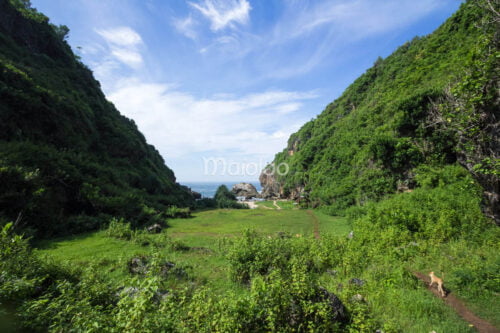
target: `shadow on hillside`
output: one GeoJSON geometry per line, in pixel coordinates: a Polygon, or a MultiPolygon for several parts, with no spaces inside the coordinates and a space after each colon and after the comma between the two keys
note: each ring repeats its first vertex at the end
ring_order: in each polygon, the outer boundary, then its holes
{"type": "Polygon", "coordinates": [[[60,247],[59,243],[63,242],[74,241],[79,241],[87,238],[92,236],[95,232],[96,231],[92,232],[88,232],[80,234],[67,236],[58,237],[56,238],[39,240],[33,244],[33,248],[41,250],[56,249],[60,247]]]}

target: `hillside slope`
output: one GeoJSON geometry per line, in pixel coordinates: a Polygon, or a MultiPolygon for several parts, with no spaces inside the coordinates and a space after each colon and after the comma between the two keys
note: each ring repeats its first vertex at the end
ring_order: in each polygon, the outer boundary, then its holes
{"type": "Polygon", "coordinates": [[[417,184],[414,177],[425,167],[438,167],[458,163],[467,169],[484,189],[486,214],[499,220],[499,208],[498,203],[500,166],[499,103],[498,87],[499,61],[498,43],[499,17],[484,1],[468,1],[435,32],[425,37],[417,37],[402,46],[386,59],[380,58],[337,99],[332,103],[315,119],[307,123],[296,133],[290,136],[287,148],[275,156],[274,165],[287,162],[291,170],[284,176],[277,175],[270,164],[260,176],[264,196],[294,198],[312,206],[329,206],[333,214],[348,207],[378,200],[388,194],[412,190],[417,184]]]}
{"type": "Polygon", "coordinates": [[[121,115],[111,103],[107,101],[91,71],[79,61],[65,41],[66,29],[49,24],[48,18],[18,0],[0,0],[0,221],[17,221],[17,226],[33,229],[39,235],[47,236],[93,229],[106,222],[110,215],[126,217],[136,224],[144,224],[156,217],[168,205],[189,206],[194,201],[189,190],[177,184],[173,173],[153,146],[149,145],[133,121],[121,115]]]}

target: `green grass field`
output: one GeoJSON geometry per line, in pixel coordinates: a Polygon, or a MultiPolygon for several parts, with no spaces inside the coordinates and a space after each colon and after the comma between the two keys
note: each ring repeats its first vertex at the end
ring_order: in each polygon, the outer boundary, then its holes
{"type": "MultiPolygon", "coordinates": [[[[116,287],[129,286],[131,276],[127,269],[127,264],[131,258],[141,255],[150,256],[157,252],[186,271],[190,278],[167,281],[168,288],[175,289],[206,287],[215,295],[225,295],[229,293],[248,296],[248,287],[230,280],[231,267],[225,253],[224,239],[234,240],[249,229],[267,237],[276,237],[281,231],[292,235],[291,244],[308,240],[295,238],[296,233],[315,242],[314,237],[319,236],[328,243],[336,236],[343,238],[352,230],[346,218],[330,216],[318,210],[293,209],[285,204],[282,209],[261,208],[244,210],[220,209],[194,212],[192,218],[168,220],[169,227],[160,234],[146,235],[151,242],[146,246],[139,241],[121,240],[107,236],[105,231],[101,231],[41,242],[36,245],[38,254],[59,264],[92,268],[116,287]]],[[[356,262],[363,260],[355,251],[342,258],[345,265],[333,267],[340,272],[334,277],[329,273],[321,273],[320,282],[326,289],[339,292],[349,299],[352,287],[348,281],[353,277],[358,277],[368,282],[362,291],[367,299],[370,313],[392,331],[389,327],[403,327],[406,332],[473,332],[471,328],[438,298],[429,293],[424,287],[408,275],[408,270],[427,271],[433,267],[443,267],[445,271],[452,271],[446,258],[459,256],[457,250],[467,248],[464,244],[451,243],[435,251],[448,254],[441,264],[434,258],[440,258],[439,254],[429,254],[426,258],[416,259],[406,268],[380,257],[375,265],[370,266],[361,271],[356,271],[356,262]],[[340,284],[348,288],[347,292],[337,288],[340,284]]],[[[498,325],[498,317],[495,312],[499,303],[487,297],[483,300],[472,294],[462,293],[463,299],[480,315],[498,325]]],[[[447,278],[447,285],[455,290],[459,288],[451,276],[447,278]]],[[[370,318],[357,313],[365,321],[370,322],[370,318]]],[[[266,201],[264,205],[273,205],[273,201],[266,201]]],[[[362,292],[354,288],[353,293],[362,292]]]]}
{"type": "MultiPolygon", "coordinates": [[[[227,264],[222,255],[218,250],[220,238],[240,236],[246,229],[254,230],[261,234],[273,236],[280,232],[286,232],[294,235],[299,234],[304,237],[313,237],[314,225],[318,221],[320,233],[344,236],[351,230],[345,219],[329,216],[317,211],[282,209],[283,210],[259,209],[246,210],[218,209],[196,212],[188,219],[174,219],[167,221],[170,227],[164,231],[170,239],[184,244],[191,249],[184,251],[173,251],[167,247],[161,250],[173,262],[182,266],[189,266],[197,282],[209,285],[214,288],[222,291],[235,285],[230,283],[227,273],[227,264]]],[[[126,264],[132,257],[139,255],[148,255],[153,251],[151,247],[138,244],[134,242],[107,237],[104,231],[99,231],[80,235],[44,241],[37,244],[39,254],[49,257],[57,262],[84,266],[93,265],[110,279],[118,284],[127,277],[126,264]]],[[[150,235],[151,238],[160,240],[163,235],[150,235]]]]}
{"type": "Polygon", "coordinates": [[[273,201],[269,201],[267,200],[265,201],[257,201],[256,203],[259,208],[268,209],[277,209],[276,205],[279,206],[281,210],[282,209],[298,209],[298,207],[296,203],[292,201],[282,200],[276,200],[276,204],[275,206],[273,201]]]}

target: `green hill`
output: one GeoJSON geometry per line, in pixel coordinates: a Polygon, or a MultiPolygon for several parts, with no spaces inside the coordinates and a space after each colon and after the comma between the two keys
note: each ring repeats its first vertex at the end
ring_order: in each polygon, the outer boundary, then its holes
{"type": "Polygon", "coordinates": [[[77,232],[97,228],[111,216],[122,216],[139,225],[158,218],[168,205],[189,206],[194,202],[190,192],[176,183],[175,177],[155,148],[148,144],[133,121],[121,115],[111,103],[107,101],[91,71],[78,60],[64,39],[68,31],[66,27],[50,25],[48,18],[32,9],[25,2],[0,0],[0,221],[17,221],[17,227],[30,228],[41,236],[77,232]]]}
{"type": "Polygon", "coordinates": [[[421,186],[417,178],[431,168],[438,170],[447,165],[459,164],[469,171],[484,190],[484,211],[499,221],[499,189],[500,161],[498,76],[499,72],[498,32],[499,28],[498,12],[493,12],[485,1],[467,1],[458,11],[433,33],[424,37],[416,37],[399,48],[385,60],[380,58],[339,97],[321,113],[289,138],[288,147],[275,156],[273,164],[287,163],[291,169],[286,176],[274,175],[270,164],[260,177],[267,197],[284,197],[298,199],[310,206],[328,206],[332,213],[338,213],[353,205],[363,206],[368,202],[377,201],[389,194],[408,191],[421,186]]]}

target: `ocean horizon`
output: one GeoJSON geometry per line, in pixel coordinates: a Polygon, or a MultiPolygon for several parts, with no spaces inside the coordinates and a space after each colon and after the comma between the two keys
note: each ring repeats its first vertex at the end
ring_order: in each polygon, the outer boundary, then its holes
{"type": "Polygon", "coordinates": [[[205,198],[213,198],[216,192],[217,188],[221,185],[226,185],[229,190],[236,184],[241,183],[249,183],[255,186],[255,187],[259,193],[263,189],[259,182],[245,181],[239,181],[231,182],[223,181],[219,182],[213,181],[207,181],[205,182],[180,182],[181,186],[182,185],[188,186],[191,190],[199,193],[205,198]]]}

